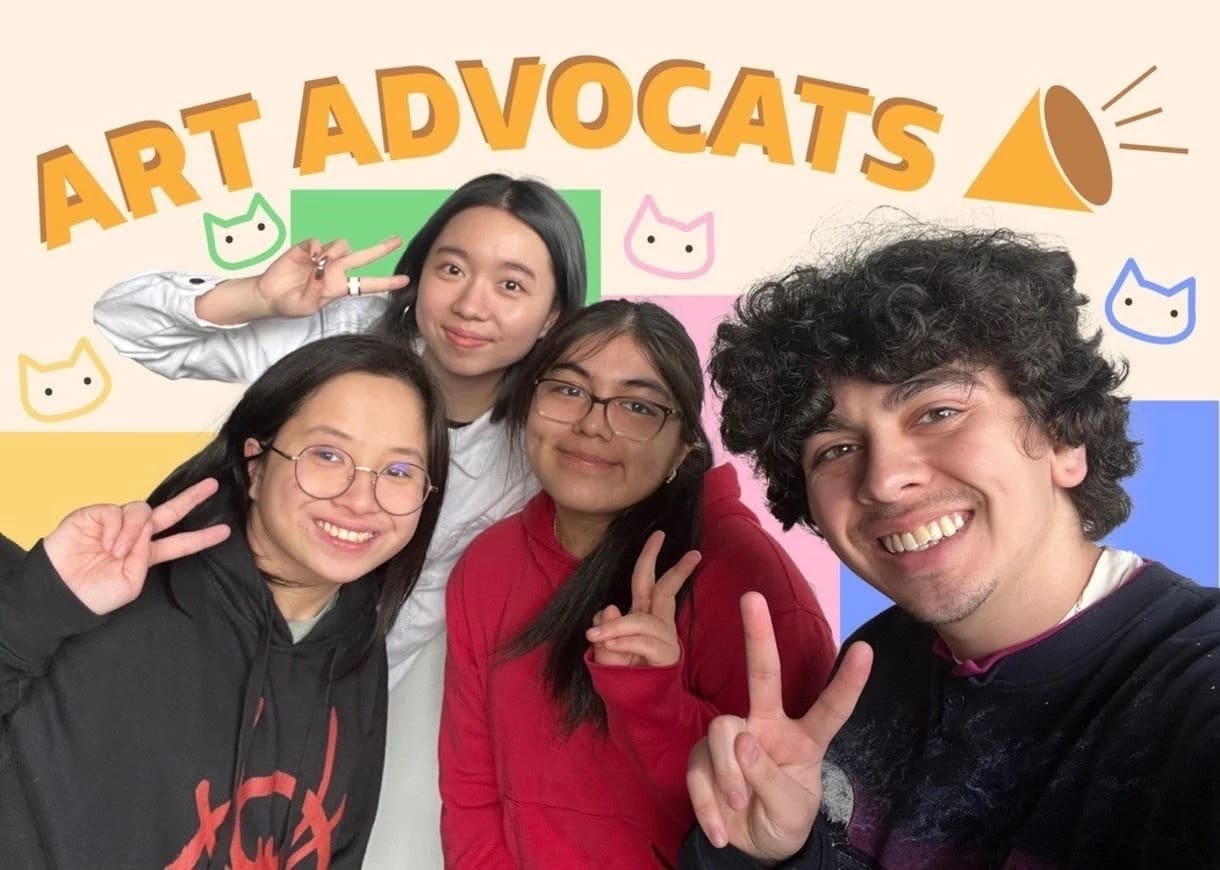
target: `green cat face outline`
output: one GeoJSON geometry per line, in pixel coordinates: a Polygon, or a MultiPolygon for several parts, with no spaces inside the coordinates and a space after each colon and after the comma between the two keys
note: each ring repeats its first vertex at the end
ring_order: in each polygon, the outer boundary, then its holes
{"type": "Polygon", "coordinates": [[[280,248],[287,236],[286,225],[261,193],[255,193],[245,214],[232,218],[225,219],[210,213],[204,213],[203,218],[209,254],[214,264],[224,269],[231,270],[243,269],[268,259],[280,248]],[[263,251],[253,256],[238,261],[228,260],[217,246],[217,234],[214,229],[224,229],[253,222],[260,210],[269,223],[276,228],[275,240],[263,251]]]}

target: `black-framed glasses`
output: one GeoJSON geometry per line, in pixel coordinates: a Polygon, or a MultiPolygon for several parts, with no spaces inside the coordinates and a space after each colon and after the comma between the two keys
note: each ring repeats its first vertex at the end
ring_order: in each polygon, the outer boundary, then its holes
{"type": "Polygon", "coordinates": [[[575,423],[583,419],[596,403],[604,406],[607,424],[615,435],[634,441],[647,441],[659,434],[669,417],[679,415],[677,410],[654,401],[633,396],[597,397],[581,386],[560,379],[540,378],[534,382],[535,392],[535,409],[542,417],[561,423],[575,423]]]}
{"type": "Polygon", "coordinates": [[[336,498],[349,490],[359,470],[374,475],[373,495],[381,508],[391,515],[403,516],[419,511],[430,494],[436,490],[424,468],[417,464],[405,461],[394,461],[379,469],[357,465],[351,455],[341,448],[325,445],[312,445],[293,455],[286,453],[268,441],[261,446],[294,463],[296,481],[300,489],[310,497],[322,499],[336,498]]]}

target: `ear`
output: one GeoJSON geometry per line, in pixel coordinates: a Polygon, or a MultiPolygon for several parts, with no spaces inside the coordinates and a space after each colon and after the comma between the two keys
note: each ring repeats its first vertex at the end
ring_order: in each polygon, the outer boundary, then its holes
{"type": "Polygon", "coordinates": [[[248,437],[243,446],[243,453],[247,461],[247,471],[250,482],[248,494],[252,501],[257,501],[263,467],[262,457],[265,452],[257,440],[248,437]]]}
{"type": "Polygon", "coordinates": [[[693,445],[687,444],[681,444],[679,451],[672,464],[669,478],[670,480],[674,476],[689,454],[693,450],[693,445]]]}
{"type": "Polygon", "coordinates": [[[255,193],[252,198],[246,214],[247,218],[252,219],[260,213],[266,215],[270,208],[269,204],[265,198],[261,193],[255,193]]]}
{"type": "Polygon", "coordinates": [[[538,336],[537,340],[544,338],[557,321],[561,312],[558,304],[554,304],[538,336]]]}
{"type": "Polygon", "coordinates": [[[1057,486],[1063,489],[1072,489],[1079,485],[1084,479],[1088,471],[1087,451],[1084,445],[1074,446],[1061,445],[1054,447],[1051,460],[1052,481],[1057,486]]]}

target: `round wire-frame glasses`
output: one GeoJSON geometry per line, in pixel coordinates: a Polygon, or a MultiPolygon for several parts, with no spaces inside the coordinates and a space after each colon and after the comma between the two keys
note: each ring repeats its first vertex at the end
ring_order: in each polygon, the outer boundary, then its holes
{"type": "Polygon", "coordinates": [[[285,452],[266,441],[262,446],[293,463],[297,485],[306,495],[321,499],[336,498],[349,490],[357,473],[362,471],[374,475],[373,493],[378,505],[390,515],[405,516],[420,510],[430,494],[436,490],[426,470],[418,464],[405,461],[393,461],[379,469],[357,465],[351,455],[341,448],[325,445],[310,445],[294,455],[285,452]]]}

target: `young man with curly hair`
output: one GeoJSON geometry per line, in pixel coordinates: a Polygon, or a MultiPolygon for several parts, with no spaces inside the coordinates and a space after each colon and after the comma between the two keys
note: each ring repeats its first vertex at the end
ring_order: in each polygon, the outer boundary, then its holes
{"type": "Polygon", "coordinates": [[[1116,394],[1127,372],[1100,354],[1101,334],[1083,335],[1075,266],[1069,254],[1003,230],[991,233],[920,232],[852,255],[828,268],[806,267],[752,289],[718,331],[710,369],[723,402],[722,437],[730,451],[749,455],[766,478],[770,509],[787,528],[800,521],[825,538],[840,560],[896,604],[860,628],[848,642],[830,686],[804,718],[789,720],[776,700],[779,674],[764,601],[747,595],[742,604],[751,677],[750,717],[719,717],[692,755],[688,782],[700,825],[687,841],[682,866],[704,868],[768,866],[936,868],[1220,867],[1220,590],[1202,587],[1154,561],[1097,543],[1131,512],[1120,482],[1136,469],[1136,444],[1127,436],[1128,400],[1116,394]]]}

